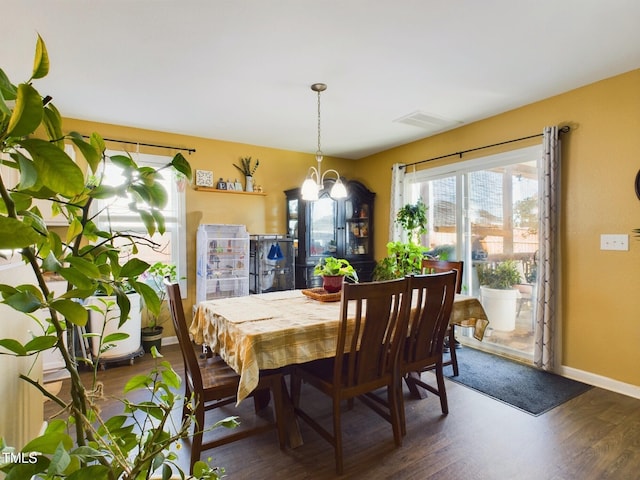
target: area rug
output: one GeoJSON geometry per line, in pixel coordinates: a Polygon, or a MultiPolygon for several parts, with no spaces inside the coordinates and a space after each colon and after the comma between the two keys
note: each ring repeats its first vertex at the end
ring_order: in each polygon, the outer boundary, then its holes
{"type": "MultiPolygon", "coordinates": [[[[586,384],[543,371],[534,368],[499,356],[490,354],[468,347],[464,347],[456,350],[459,366],[459,376],[455,377],[446,374],[450,380],[468,387],[535,416],[540,415],[573,398],[583,393],[593,387],[586,384]]],[[[444,372],[450,371],[448,366],[444,372]]]]}

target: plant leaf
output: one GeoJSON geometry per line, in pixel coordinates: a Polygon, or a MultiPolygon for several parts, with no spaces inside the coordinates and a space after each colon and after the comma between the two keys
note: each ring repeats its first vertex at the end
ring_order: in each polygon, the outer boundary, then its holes
{"type": "Polygon", "coordinates": [[[126,384],[124,388],[123,393],[127,393],[131,391],[147,387],[151,382],[150,378],[146,375],[142,374],[141,375],[137,375],[129,379],[126,384]]]}
{"type": "Polygon", "coordinates": [[[72,141],[80,151],[90,167],[92,172],[95,173],[100,165],[101,159],[101,151],[96,148],[93,144],[85,141],[81,134],[72,131],[69,135],[72,141]]]}
{"type": "Polygon", "coordinates": [[[88,312],[83,306],[73,300],[65,299],[59,299],[51,302],[50,306],[55,310],[62,314],[67,320],[75,325],[82,326],[86,325],[88,318],[88,312]]]}
{"type": "Polygon", "coordinates": [[[42,100],[39,93],[30,85],[26,84],[19,84],[17,92],[16,103],[8,124],[7,135],[17,137],[22,137],[33,133],[42,122],[43,112],[42,100]]]}
{"type": "Polygon", "coordinates": [[[43,435],[34,439],[26,444],[22,450],[24,452],[40,452],[46,454],[54,454],[59,445],[62,444],[65,449],[70,450],[74,444],[70,436],[62,432],[48,432],[43,435]]]}
{"type": "Polygon", "coordinates": [[[172,160],[171,164],[176,170],[184,175],[190,182],[192,178],[192,171],[191,167],[189,163],[181,153],[177,153],[172,160]]]}
{"type": "Polygon", "coordinates": [[[32,313],[39,309],[43,306],[40,299],[30,291],[19,291],[19,292],[5,298],[3,303],[4,303],[21,312],[26,313],[32,313]]]}
{"type": "Polygon", "coordinates": [[[100,278],[101,274],[99,269],[96,264],[83,258],[78,257],[74,256],[68,256],[65,260],[73,267],[86,276],[90,278],[100,278]]]}
{"type": "Polygon", "coordinates": [[[45,106],[44,111],[43,123],[49,138],[60,148],[64,149],[64,136],[62,132],[62,123],[60,114],[56,107],[51,102],[45,106]]]}
{"type": "Polygon", "coordinates": [[[126,333],[122,332],[115,332],[105,336],[102,341],[103,344],[115,342],[125,340],[130,337],[130,335],[126,333]]]}
{"type": "Polygon", "coordinates": [[[24,348],[29,352],[38,352],[50,349],[56,345],[58,340],[56,336],[48,335],[42,335],[34,338],[24,345],[24,348]]]}
{"type": "Polygon", "coordinates": [[[50,64],[47,50],[44,42],[40,35],[38,35],[36,47],[36,51],[34,59],[34,65],[31,79],[37,79],[45,77],[48,73],[50,64]]]}
{"type": "Polygon", "coordinates": [[[19,220],[10,217],[0,216],[0,249],[19,249],[33,245],[39,241],[40,237],[36,231],[19,220]]]}
{"type": "Polygon", "coordinates": [[[150,266],[148,263],[141,260],[137,258],[132,258],[123,265],[120,272],[120,276],[126,278],[131,277],[135,277],[145,272],[150,266]]]}
{"type": "Polygon", "coordinates": [[[77,164],[61,149],[55,145],[47,141],[36,138],[23,140],[19,143],[30,153],[38,173],[39,179],[45,187],[68,198],[81,194],[84,189],[84,174],[77,164]]]}
{"type": "Polygon", "coordinates": [[[21,343],[13,339],[7,338],[5,339],[0,339],[0,347],[4,347],[6,349],[20,356],[27,356],[27,351],[21,343]]]}

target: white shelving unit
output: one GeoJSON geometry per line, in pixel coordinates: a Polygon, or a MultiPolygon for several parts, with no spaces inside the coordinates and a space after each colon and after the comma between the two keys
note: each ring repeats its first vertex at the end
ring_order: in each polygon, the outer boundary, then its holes
{"type": "Polygon", "coordinates": [[[249,295],[249,235],[244,225],[204,224],[198,227],[197,238],[197,269],[196,302],[220,298],[249,295]]]}

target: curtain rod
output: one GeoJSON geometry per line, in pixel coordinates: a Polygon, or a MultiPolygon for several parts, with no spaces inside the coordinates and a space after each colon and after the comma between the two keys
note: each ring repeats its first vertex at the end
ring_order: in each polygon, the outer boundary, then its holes
{"type": "MultiPolygon", "coordinates": [[[[190,154],[196,152],[196,149],[190,148],[179,147],[154,144],[124,140],[113,139],[107,138],[103,138],[104,142],[105,141],[128,144],[142,146],[154,147],[159,148],[169,149],[173,150],[186,151],[190,154]]],[[[81,135],[85,138],[90,138],[90,136],[86,135],[81,135]]]]}
{"type": "MultiPolygon", "coordinates": [[[[450,157],[454,156],[458,156],[462,159],[462,155],[468,153],[480,150],[512,143],[529,139],[543,136],[543,133],[537,134],[514,139],[492,144],[474,148],[461,151],[444,155],[423,160],[403,165],[399,168],[404,168],[441,159],[450,157]]],[[[563,126],[558,129],[558,133],[567,133],[571,130],[569,126],[563,126]]]]}

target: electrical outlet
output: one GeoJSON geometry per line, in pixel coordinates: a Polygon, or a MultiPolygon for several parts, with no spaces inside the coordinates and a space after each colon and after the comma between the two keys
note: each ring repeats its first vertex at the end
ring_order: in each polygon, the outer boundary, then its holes
{"type": "Polygon", "coordinates": [[[601,239],[600,250],[606,250],[629,251],[629,235],[625,234],[601,234],[601,239]]]}

